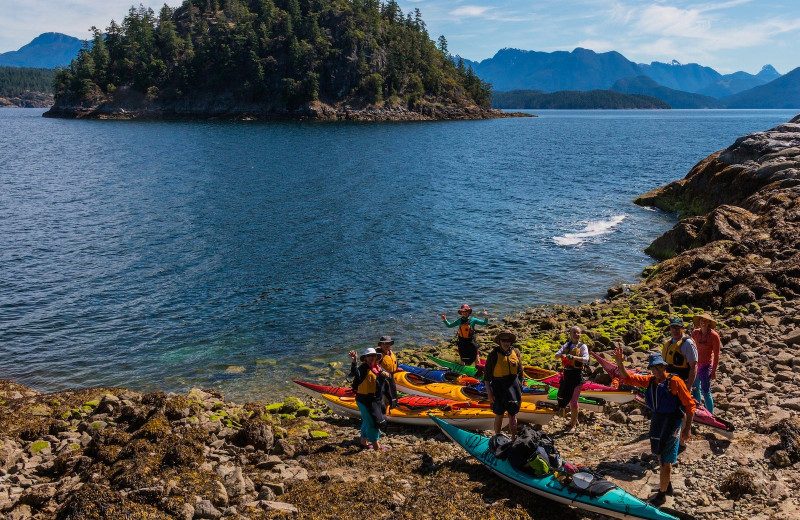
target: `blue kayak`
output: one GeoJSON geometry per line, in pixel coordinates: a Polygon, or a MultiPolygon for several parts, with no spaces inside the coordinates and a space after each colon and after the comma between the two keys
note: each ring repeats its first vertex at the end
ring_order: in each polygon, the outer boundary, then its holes
{"type": "Polygon", "coordinates": [[[651,505],[618,487],[613,488],[600,496],[594,497],[573,491],[569,486],[562,485],[552,474],[540,477],[515,469],[508,461],[497,459],[488,448],[489,438],[463,430],[432,416],[431,418],[446,436],[461,446],[498,476],[511,483],[524,489],[563,504],[620,519],[680,520],[675,516],[671,515],[651,505]]]}

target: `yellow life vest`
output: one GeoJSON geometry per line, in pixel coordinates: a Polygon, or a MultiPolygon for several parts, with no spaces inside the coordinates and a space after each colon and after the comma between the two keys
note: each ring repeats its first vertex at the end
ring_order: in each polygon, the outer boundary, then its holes
{"type": "Polygon", "coordinates": [[[495,378],[505,377],[510,375],[516,377],[518,374],[520,363],[520,359],[517,355],[516,350],[513,348],[507,357],[499,352],[497,354],[497,360],[494,366],[492,375],[495,378]]]}
{"type": "Polygon", "coordinates": [[[564,359],[563,364],[565,368],[569,368],[582,369],[584,365],[583,359],[581,355],[581,343],[578,343],[570,350],[566,353],[572,355],[574,359],[564,359]]]}
{"type": "Polygon", "coordinates": [[[398,370],[398,364],[396,355],[393,351],[391,354],[384,354],[380,362],[380,366],[392,375],[398,370]]]}
{"type": "Polygon", "coordinates": [[[662,356],[668,365],[676,369],[688,369],[690,365],[681,351],[681,346],[688,337],[684,337],[679,341],[673,343],[671,339],[666,341],[663,345],[662,350],[662,356]]]}
{"type": "Polygon", "coordinates": [[[471,325],[471,317],[461,318],[461,323],[458,328],[457,333],[458,337],[463,338],[470,339],[474,337],[474,330],[471,325]]]}
{"type": "Polygon", "coordinates": [[[377,390],[377,375],[370,369],[367,373],[365,378],[359,385],[356,393],[363,395],[369,395],[374,394],[377,390]]]}

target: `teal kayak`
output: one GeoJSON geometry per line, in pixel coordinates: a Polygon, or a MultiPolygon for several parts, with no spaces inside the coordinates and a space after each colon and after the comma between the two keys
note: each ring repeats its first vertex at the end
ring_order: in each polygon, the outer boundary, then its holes
{"type": "Polygon", "coordinates": [[[489,438],[462,430],[435,417],[430,417],[446,436],[461,446],[498,476],[511,483],[524,489],[563,504],[621,519],[679,520],[679,518],[664,512],[618,487],[613,489],[598,497],[578,493],[563,485],[552,475],[537,477],[513,468],[508,461],[497,459],[488,448],[489,438]]]}
{"type": "MultiPolygon", "coordinates": [[[[438,365],[450,371],[470,377],[476,377],[477,371],[476,367],[462,365],[456,362],[448,361],[429,354],[425,354],[429,359],[438,365]]],[[[604,401],[597,399],[586,398],[581,396],[579,399],[579,407],[585,410],[601,413],[603,412],[604,401]]],[[[543,388],[548,390],[547,400],[556,403],[557,399],[558,389],[542,382],[526,378],[525,385],[532,388],[543,388]]]]}

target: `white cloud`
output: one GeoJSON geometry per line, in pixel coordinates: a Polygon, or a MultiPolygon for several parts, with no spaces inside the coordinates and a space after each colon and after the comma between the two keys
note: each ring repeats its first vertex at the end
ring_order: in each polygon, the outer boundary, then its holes
{"type": "Polygon", "coordinates": [[[652,5],[641,10],[634,25],[634,29],[643,33],[661,36],[672,36],[693,38],[708,32],[711,27],[711,21],[701,16],[699,11],[692,9],[682,9],[670,6],[652,5]]]}
{"type": "Polygon", "coordinates": [[[482,17],[485,13],[491,9],[491,7],[471,5],[467,5],[450,11],[450,14],[456,17],[462,18],[482,17]]]}

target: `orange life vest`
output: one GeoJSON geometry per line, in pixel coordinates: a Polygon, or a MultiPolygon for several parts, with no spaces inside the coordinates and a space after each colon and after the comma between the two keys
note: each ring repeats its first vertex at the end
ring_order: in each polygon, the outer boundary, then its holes
{"type": "Polygon", "coordinates": [[[516,349],[512,349],[507,357],[499,352],[497,354],[497,360],[494,366],[492,374],[494,378],[499,378],[509,376],[517,376],[518,374],[520,363],[520,358],[518,357],[516,349]]]}
{"type": "Polygon", "coordinates": [[[471,317],[461,317],[461,323],[458,328],[457,333],[458,337],[468,339],[474,338],[474,329],[471,325],[471,317]]]}

